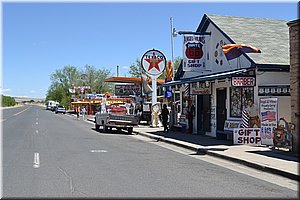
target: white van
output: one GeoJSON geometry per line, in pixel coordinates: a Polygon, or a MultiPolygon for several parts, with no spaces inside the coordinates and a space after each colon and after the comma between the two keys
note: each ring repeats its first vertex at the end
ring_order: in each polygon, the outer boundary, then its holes
{"type": "Polygon", "coordinates": [[[58,104],[59,106],[59,102],[51,100],[49,100],[48,102],[47,100],[46,107],[47,110],[53,110],[58,104]]]}

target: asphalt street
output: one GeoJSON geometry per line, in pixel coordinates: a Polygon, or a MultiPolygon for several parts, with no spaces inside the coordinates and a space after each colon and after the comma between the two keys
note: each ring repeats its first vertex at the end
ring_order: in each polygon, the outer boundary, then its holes
{"type": "Polygon", "coordinates": [[[57,114],[38,106],[26,106],[12,109],[4,109],[2,115],[2,141],[3,157],[2,164],[3,168],[2,193],[3,197],[38,198],[52,198],[64,197],[69,198],[78,197],[111,198],[115,197],[124,198],[175,198],[263,198],[272,198],[289,199],[298,197],[297,191],[239,172],[196,158],[199,155],[188,156],[157,144],[156,140],[144,139],[136,135],[97,132],[92,124],[78,119],[71,115],[57,114]]]}

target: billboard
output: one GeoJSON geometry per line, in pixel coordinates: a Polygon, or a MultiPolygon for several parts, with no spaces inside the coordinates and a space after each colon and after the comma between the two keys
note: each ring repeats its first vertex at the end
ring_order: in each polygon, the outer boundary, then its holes
{"type": "Polygon", "coordinates": [[[141,85],[131,84],[122,85],[120,84],[116,84],[115,87],[115,95],[120,96],[138,95],[142,94],[141,93],[141,85]]]}

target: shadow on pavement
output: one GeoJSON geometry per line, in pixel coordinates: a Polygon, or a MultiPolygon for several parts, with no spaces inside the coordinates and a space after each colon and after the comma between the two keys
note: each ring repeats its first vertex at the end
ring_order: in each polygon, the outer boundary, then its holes
{"type": "Polygon", "coordinates": [[[269,151],[247,151],[245,152],[257,154],[270,157],[275,158],[281,159],[283,160],[299,162],[299,155],[298,157],[295,153],[289,152],[276,150],[273,150],[269,151]]]}
{"type": "Polygon", "coordinates": [[[91,128],[91,130],[98,132],[96,133],[105,134],[115,134],[128,135],[132,135],[134,134],[129,134],[128,131],[120,130],[112,129],[114,130],[108,130],[107,132],[103,132],[103,130],[101,130],[97,131],[96,128],[91,128]]]}
{"type": "MultiPolygon", "coordinates": [[[[232,144],[233,146],[232,141],[226,140],[218,140],[215,138],[209,136],[203,135],[199,135],[186,133],[170,131],[168,132],[159,131],[155,132],[146,132],[148,133],[167,138],[175,139],[178,140],[191,143],[198,145],[207,146],[222,145],[226,145],[231,146],[232,144]]],[[[223,151],[227,149],[217,148],[212,148],[208,150],[223,151]]]]}

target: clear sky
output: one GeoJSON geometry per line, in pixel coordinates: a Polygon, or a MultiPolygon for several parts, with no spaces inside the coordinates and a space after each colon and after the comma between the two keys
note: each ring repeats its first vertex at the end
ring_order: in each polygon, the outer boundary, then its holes
{"type": "MultiPolygon", "coordinates": [[[[204,14],[216,14],[230,16],[279,19],[290,21],[298,18],[297,7],[297,1],[279,2],[265,2],[261,3],[253,2],[222,2],[207,3],[198,1],[185,3],[181,2],[127,2],[123,3],[117,2],[111,3],[99,1],[86,3],[82,2],[51,2],[45,3],[39,2],[23,3],[19,1],[14,2],[4,1],[2,5],[2,84],[0,89],[4,95],[16,97],[24,96],[34,98],[44,98],[50,83],[50,74],[54,73],[56,69],[61,69],[65,66],[70,65],[83,69],[86,64],[92,65],[98,69],[110,69],[112,75],[116,75],[116,65],[120,66],[119,76],[129,75],[129,66],[142,56],[147,50],[155,48],[163,52],[168,60],[171,60],[171,34],[170,17],[173,17],[174,27],[179,30],[196,30],[204,14]]],[[[174,57],[182,56],[182,36],[176,36],[174,40],[174,57]]]]}

